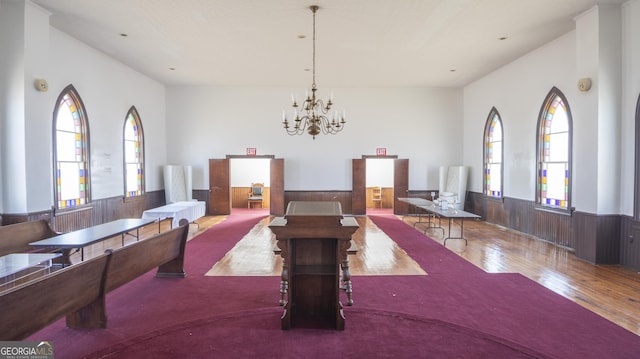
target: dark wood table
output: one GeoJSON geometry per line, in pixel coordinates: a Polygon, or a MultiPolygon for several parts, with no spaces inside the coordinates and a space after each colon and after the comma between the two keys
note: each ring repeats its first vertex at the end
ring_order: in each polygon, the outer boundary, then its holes
{"type": "Polygon", "coordinates": [[[283,267],[281,285],[281,297],[286,299],[284,305],[284,313],[281,319],[281,329],[289,329],[296,326],[312,323],[330,326],[343,331],[345,318],[339,297],[341,275],[347,291],[348,301],[352,303],[351,295],[352,291],[351,279],[348,262],[348,251],[351,246],[351,236],[359,227],[354,217],[343,217],[340,203],[331,201],[293,201],[288,204],[285,216],[274,218],[269,227],[276,236],[278,248],[283,259],[283,267]]]}
{"type": "Polygon", "coordinates": [[[120,219],[110,222],[63,234],[34,242],[29,243],[31,246],[47,248],[59,248],[63,250],[63,263],[71,264],[69,257],[71,249],[79,249],[81,252],[81,260],[84,260],[84,247],[104,240],[116,236],[121,235],[122,239],[122,245],[124,245],[124,239],[125,235],[131,235],[138,239],[139,237],[139,228],[155,222],[155,219],[143,219],[131,218],[127,219],[120,219]],[[131,234],[132,230],[136,234],[131,234]]]}

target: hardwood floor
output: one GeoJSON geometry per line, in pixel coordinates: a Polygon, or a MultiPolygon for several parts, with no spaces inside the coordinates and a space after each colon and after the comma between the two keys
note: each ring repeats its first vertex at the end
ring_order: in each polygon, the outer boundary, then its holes
{"type": "MultiPolygon", "coordinates": [[[[468,242],[467,246],[462,239],[447,239],[446,247],[480,268],[490,273],[517,272],[537,282],[555,292],[608,319],[640,336],[640,274],[620,266],[604,265],[593,265],[577,258],[570,251],[529,236],[480,221],[467,220],[464,224],[464,235],[468,242]]],[[[366,217],[357,217],[361,227],[354,237],[359,249],[358,254],[349,259],[353,276],[370,274],[383,275],[425,275],[424,271],[395,244],[384,240],[385,235],[366,217]]],[[[215,266],[209,274],[220,275],[279,275],[279,257],[273,255],[274,242],[267,227],[269,218],[261,222],[229,254],[215,266]],[[237,272],[228,255],[240,257],[255,256],[247,259],[256,263],[253,273],[237,272]]],[[[190,239],[226,218],[225,216],[210,216],[198,219],[199,226],[191,225],[190,239]]],[[[442,245],[443,237],[441,230],[427,230],[427,235],[442,245]]],[[[141,234],[143,238],[158,232],[158,224],[143,228],[141,234]]],[[[91,248],[85,255],[104,252],[104,248],[91,248]]],[[[453,235],[459,234],[460,226],[455,223],[452,228],[453,235]]],[[[416,218],[404,218],[405,222],[410,226],[416,218]]],[[[160,226],[163,231],[170,227],[166,221],[160,226]]],[[[421,231],[425,228],[418,225],[416,229],[421,231]]],[[[110,243],[105,243],[99,247],[108,247],[110,243]]],[[[120,237],[113,239],[119,243],[113,245],[119,245],[120,237]]]]}

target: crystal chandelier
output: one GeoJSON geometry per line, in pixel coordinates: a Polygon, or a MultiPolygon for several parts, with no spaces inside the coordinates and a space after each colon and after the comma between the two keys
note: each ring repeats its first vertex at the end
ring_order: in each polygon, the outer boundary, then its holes
{"type": "Polygon", "coordinates": [[[321,133],[325,134],[335,134],[341,131],[346,123],[344,111],[340,117],[335,110],[332,117],[329,113],[333,104],[331,95],[325,103],[322,99],[315,98],[317,89],[315,81],[316,69],[315,70],[316,58],[316,27],[315,22],[316,12],[320,7],[313,5],[309,7],[313,13],[313,64],[312,69],[313,73],[311,93],[307,93],[300,109],[296,101],[295,96],[292,95],[292,106],[294,110],[293,118],[294,117],[293,125],[291,128],[285,112],[283,110],[283,124],[285,129],[289,135],[302,135],[305,131],[312,136],[315,141],[315,136],[321,133]]]}

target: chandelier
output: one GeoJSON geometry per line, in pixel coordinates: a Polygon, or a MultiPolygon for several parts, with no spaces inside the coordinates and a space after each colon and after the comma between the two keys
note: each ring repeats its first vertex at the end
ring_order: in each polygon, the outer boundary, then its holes
{"type": "Polygon", "coordinates": [[[335,110],[332,117],[329,113],[333,104],[331,95],[325,102],[321,99],[316,98],[316,93],[317,89],[315,81],[316,70],[315,66],[316,62],[316,12],[320,7],[313,5],[309,7],[313,13],[313,53],[312,80],[311,93],[307,92],[303,102],[300,107],[296,101],[295,96],[292,95],[293,118],[295,118],[291,127],[286,115],[286,111],[283,111],[283,124],[286,131],[289,135],[302,135],[305,131],[314,138],[322,132],[324,134],[335,134],[341,131],[346,123],[344,111],[340,117],[335,110]]]}

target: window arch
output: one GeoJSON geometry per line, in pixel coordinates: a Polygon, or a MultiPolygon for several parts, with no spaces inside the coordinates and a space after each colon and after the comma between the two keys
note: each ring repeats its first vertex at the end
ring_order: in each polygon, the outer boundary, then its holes
{"type": "Polygon", "coordinates": [[[502,186],[503,172],[503,129],[501,117],[494,106],[491,110],[486,122],[484,136],[484,180],[484,193],[488,196],[498,198],[502,198],[503,194],[502,186]]]}
{"type": "Polygon", "coordinates": [[[554,87],[547,96],[541,109],[538,122],[537,145],[537,186],[536,203],[545,206],[566,210],[570,209],[571,195],[570,197],[571,179],[572,121],[571,112],[567,100],[561,91],[554,87]]]}
{"type": "Polygon", "coordinates": [[[129,110],[126,116],[123,128],[124,186],[125,198],[130,198],[144,195],[144,139],[143,130],[139,114],[133,105],[129,110]]]}
{"type": "Polygon", "coordinates": [[[54,169],[54,186],[55,204],[58,209],[72,208],[86,204],[90,202],[89,134],[89,128],[83,103],[75,88],[71,84],[62,91],[57,100],[53,115],[54,149],[53,153],[54,169]]]}

